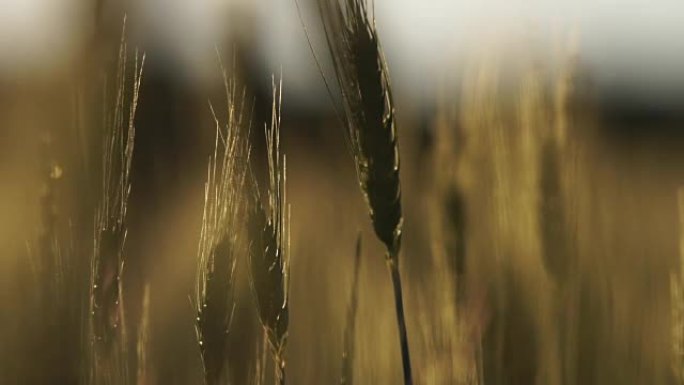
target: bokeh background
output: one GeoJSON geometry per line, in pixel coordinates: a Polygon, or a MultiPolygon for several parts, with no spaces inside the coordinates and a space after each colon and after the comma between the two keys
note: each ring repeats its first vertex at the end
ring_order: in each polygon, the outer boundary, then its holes
{"type": "MultiPolygon", "coordinates": [[[[677,198],[684,179],[684,4],[676,0],[569,1],[375,0],[373,8],[396,99],[405,221],[402,260],[409,334],[416,384],[680,384],[684,350],[680,262],[684,198],[677,198]]],[[[364,242],[356,333],[355,383],[364,384],[400,383],[401,370],[390,284],[380,243],[375,239],[334,107],[340,101],[327,93],[322,76],[334,81],[320,21],[312,1],[275,0],[101,0],[0,0],[0,384],[72,384],[77,379],[56,377],[65,355],[81,356],[80,341],[65,339],[58,354],[44,353],[58,336],[34,333],[44,320],[32,299],[38,284],[30,275],[31,246],[41,229],[41,203],[47,174],[59,187],[54,211],[76,248],[90,248],[93,220],[87,209],[94,199],[91,173],[101,156],[99,143],[81,139],[100,129],[99,80],[115,63],[125,13],[128,44],[146,53],[140,96],[124,274],[124,294],[130,327],[139,330],[144,288],[149,287],[149,362],[144,384],[201,384],[201,364],[193,325],[195,313],[188,298],[193,294],[207,162],[213,150],[215,128],[208,101],[215,106],[220,120],[226,117],[225,94],[216,52],[245,87],[252,105],[254,155],[264,152],[261,128],[270,119],[272,75],[283,79],[283,148],[288,160],[288,193],[292,205],[291,326],[287,353],[290,384],[317,384],[338,382],[355,241],[360,231],[364,242]]],[[[238,263],[239,290],[229,352],[233,384],[251,384],[262,339],[243,261],[238,263]]]]}

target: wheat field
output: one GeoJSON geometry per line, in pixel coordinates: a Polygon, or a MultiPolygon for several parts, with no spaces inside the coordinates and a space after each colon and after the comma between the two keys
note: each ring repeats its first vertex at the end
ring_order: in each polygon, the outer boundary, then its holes
{"type": "Polygon", "coordinates": [[[136,38],[137,19],[113,11],[95,23],[95,32],[67,65],[50,73],[0,80],[0,384],[185,385],[265,384],[670,385],[684,383],[684,138],[681,116],[607,104],[582,55],[582,41],[570,32],[558,36],[550,53],[517,36],[488,38],[449,72],[423,75],[439,78],[434,104],[421,107],[395,83],[392,56],[385,56],[383,27],[365,0],[319,0],[318,7],[306,8],[320,26],[302,16],[300,30],[311,45],[310,61],[320,82],[325,81],[327,109],[306,108],[290,94],[287,68],[275,73],[266,70],[249,36],[236,35],[231,43],[213,47],[208,78],[181,78],[154,45],[136,38]]]}

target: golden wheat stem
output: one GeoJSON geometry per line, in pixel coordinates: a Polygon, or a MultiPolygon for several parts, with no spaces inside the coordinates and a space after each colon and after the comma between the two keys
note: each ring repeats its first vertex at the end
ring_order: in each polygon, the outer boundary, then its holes
{"type": "Polygon", "coordinates": [[[355,333],[356,317],[358,306],[359,279],[360,271],[362,248],[362,240],[360,232],[356,242],[353,276],[351,297],[346,316],[347,317],[344,335],[344,349],[342,359],[342,365],[340,383],[342,385],[349,385],[353,383],[354,350],[355,350],[355,333]]]}

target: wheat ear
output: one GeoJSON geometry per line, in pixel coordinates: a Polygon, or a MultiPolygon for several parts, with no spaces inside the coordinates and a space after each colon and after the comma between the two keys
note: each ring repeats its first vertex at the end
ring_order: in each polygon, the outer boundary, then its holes
{"type": "Polygon", "coordinates": [[[127,377],[125,361],[125,343],[126,339],[123,306],[121,278],[124,260],[124,247],[127,233],[126,220],[128,198],[131,190],[130,175],[133,155],[135,131],[134,120],[137,107],[144,58],[136,50],[131,84],[127,70],[127,44],[125,38],[125,20],[119,51],[115,100],[105,119],[104,149],[100,203],[96,215],[95,238],[91,268],[90,304],[91,340],[94,350],[94,363],[91,374],[92,381],[98,383],[116,383],[127,377]]]}
{"type": "Polygon", "coordinates": [[[239,231],[246,208],[242,198],[243,187],[246,181],[250,148],[248,141],[248,133],[243,129],[244,93],[239,101],[235,82],[227,80],[224,73],[228,103],[228,117],[225,126],[221,127],[212,107],[211,109],[216,125],[216,136],[214,153],[209,162],[207,181],[205,187],[205,201],[198,255],[197,285],[195,302],[197,307],[196,330],[203,365],[206,385],[213,385],[221,383],[225,377],[226,344],[234,307],[234,273],[238,255],[243,252],[239,231]]]}
{"type": "Polygon", "coordinates": [[[375,233],[387,248],[387,260],[393,285],[405,384],[412,384],[408,342],[403,307],[403,299],[398,260],[400,250],[403,220],[401,202],[401,190],[399,176],[399,158],[393,101],[386,62],[380,45],[374,19],[369,15],[366,0],[319,0],[319,7],[322,18],[338,84],[341,89],[344,112],[342,117],[345,123],[348,143],[354,158],[360,187],[368,204],[375,233]]]}
{"type": "Polygon", "coordinates": [[[258,191],[258,187],[254,182],[255,200],[250,217],[250,227],[252,231],[252,240],[250,244],[250,258],[251,284],[262,325],[267,335],[268,341],[276,366],[276,378],[279,384],[285,384],[285,368],[286,364],[284,354],[288,334],[289,312],[288,285],[289,263],[289,208],[286,202],[285,184],[286,180],[286,161],[280,150],[280,114],[282,90],[282,80],[277,87],[273,79],[273,102],[271,123],[265,128],[268,158],[269,184],[266,205],[262,203],[258,191]]]}

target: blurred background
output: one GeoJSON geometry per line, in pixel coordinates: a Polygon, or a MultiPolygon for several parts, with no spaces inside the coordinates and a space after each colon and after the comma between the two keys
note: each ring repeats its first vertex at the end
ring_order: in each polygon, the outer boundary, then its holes
{"type": "MultiPolygon", "coordinates": [[[[680,384],[684,370],[684,297],[680,259],[684,254],[682,230],[684,199],[677,193],[684,184],[684,3],[674,0],[555,1],[371,0],[396,99],[405,221],[402,273],[405,280],[408,326],[416,384],[680,384]]],[[[68,238],[74,258],[87,265],[92,231],[101,143],[90,139],[102,130],[102,77],[115,69],[124,18],[128,45],[146,54],[135,124],[137,128],[123,280],[131,338],[135,338],[142,316],[144,287],[149,287],[149,361],[143,384],[201,384],[201,365],[194,328],[194,310],[187,298],[193,295],[208,156],[214,152],[215,124],[208,105],[211,101],[221,122],[228,114],[219,58],[246,89],[252,112],[252,142],[257,160],[263,152],[262,126],[270,120],[272,76],[283,78],[283,148],[288,160],[288,193],[292,206],[291,327],[287,355],[291,385],[339,382],[345,314],[351,288],[354,246],[359,230],[364,240],[356,339],[355,383],[364,384],[400,383],[401,370],[390,284],[381,246],[374,236],[334,106],[340,104],[318,11],[313,0],[182,0],[0,0],[0,384],[73,384],[81,380],[61,373],[69,354],[78,366],[81,341],[35,332],[46,321],[34,297],[41,282],[31,278],[32,245],[43,230],[46,184],[57,186],[49,211],[68,238]],[[325,90],[324,76],[333,86],[332,96],[325,90]]],[[[238,295],[229,351],[232,384],[251,384],[262,339],[243,261],[238,263],[238,295]]]]}

